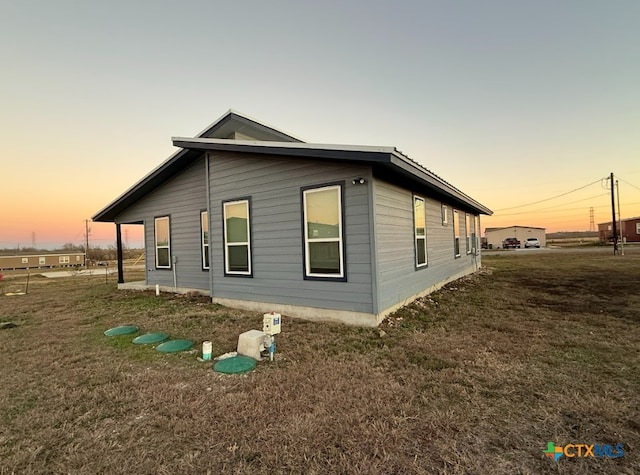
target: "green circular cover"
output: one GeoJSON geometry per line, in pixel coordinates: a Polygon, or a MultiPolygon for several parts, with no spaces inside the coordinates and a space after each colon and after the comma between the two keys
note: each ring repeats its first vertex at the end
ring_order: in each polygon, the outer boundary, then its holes
{"type": "Polygon", "coordinates": [[[193,346],[192,342],[188,340],[171,340],[163,343],[157,346],[155,350],[166,353],[171,353],[176,352],[185,351],[189,349],[193,346]]]}
{"type": "Polygon", "coordinates": [[[156,333],[149,333],[136,337],[131,341],[135,344],[148,344],[159,343],[163,342],[169,338],[168,334],[160,332],[156,333]]]}
{"type": "Polygon", "coordinates": [[[126,325],[114,327],[105,331],[103,335],[110,336],[117,336],[130,334],[135,333],[140,329],[136,326],[132,325],[126,325]]]}
{"type": "Polygon", "coordinates": [[[256,361],[250,357],[242,355],[238,355],[233,357],[228,358],[218,361],[213,365],[213,369],[218,372],[228,374],[233,374],[244,373],[255,369],[256,365],[256,361]]]}

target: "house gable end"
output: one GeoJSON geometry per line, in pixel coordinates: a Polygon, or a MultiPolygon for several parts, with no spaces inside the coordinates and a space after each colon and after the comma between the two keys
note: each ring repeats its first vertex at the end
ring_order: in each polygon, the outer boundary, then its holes
{"type": "Polygon", "coordinates": [[[250,140],[267,141],[290,142],[303,142],[300,139],[261,122],[232,110],[230,110],[195,137],[202,138],[229,139],[236,140],[250,140]]]}
{"type": "MultiPolygon", "coordinates": [[[[182,149],[173,154],[160,165],[127,190],[119,197],[93,216],[91,220],[101,222],[113,222],[118,215],[142,198],[190,165],[202,154],[200,152],[182,149]]],[[[195,137],[202,138],[221,138],[237,140],[248,140],[291,142],[302,142],[300,139],[249,117],[234,110],[229,110],[195,137]]]]}

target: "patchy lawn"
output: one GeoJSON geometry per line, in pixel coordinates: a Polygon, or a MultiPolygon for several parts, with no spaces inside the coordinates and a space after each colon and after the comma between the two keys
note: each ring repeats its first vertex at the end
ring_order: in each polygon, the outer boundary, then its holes
{"type": "MultiPolygon", "coordinates": [[[[261,327],[262,316],[215,305],[201,297],[116,291],[113,277],[46,279],[32,275],[28,295],[0,296],[0,323],[13,322],[18,326],[0,330],[0,474],[19,473],[313,473],[638,473],[640,461],[640,249],[625,249],[626,257],[615,257],[606,249],[576,254],[568,251],[485,256],[483,272],[461,280],[396,312],[376,330],[284,319],[274,364],[260,363],[256,371],[244,376],[224,376],[211,371],[211,364],[197,362],[195,354],[162,354],[130,343],[131,337],[106,338],[101,332],[117,324],[138,324],[143,331],[165,331],[174,337],[192,339],[198,348],[203,340],[213,340],[214,355],[234,350],[239,332],[261,327]],[[617,459],[567,458],[554,462],[542,454],[549,443],[624,444],[625,456],[617,459]]],[[[22,290],[24,278],[8,276],[1,284],[4,292],[22,290]]]]}

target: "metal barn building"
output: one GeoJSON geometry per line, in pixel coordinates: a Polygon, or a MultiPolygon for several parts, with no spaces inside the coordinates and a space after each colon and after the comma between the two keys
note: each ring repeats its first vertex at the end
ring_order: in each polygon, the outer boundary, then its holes
{"type": "Polygon", "coordinates": [[[508,238],[517,238],[520,242],[520,247],[524,248],[525,244],[524,243],[527,238],[532,237],[537,238],[540,242],[541,247],[546,247],[546,228],[519,226],[508,226],[510,227],[492,228],[485,228],[485,236],[487,240],[487,245],[493,249],[498,249],[503,247],[503,241],[508,238]]]}

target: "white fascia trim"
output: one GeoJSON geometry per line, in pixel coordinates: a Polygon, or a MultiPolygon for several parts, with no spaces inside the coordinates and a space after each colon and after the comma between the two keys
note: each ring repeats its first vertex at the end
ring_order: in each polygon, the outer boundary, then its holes
{"type": "Polygon", "coordinates": [[[368,152],[387,153],[391,154],[395,151],[394,147],[367,146],[359,145],[324,144],[308,143],[264,141],[223,139],[199,138],[172,137],[172,142],[180,142],[205,145],[209,144],[247,146],[258,146],[268,148],[312,149],[317,150],[345,151],[368,152]]]}

